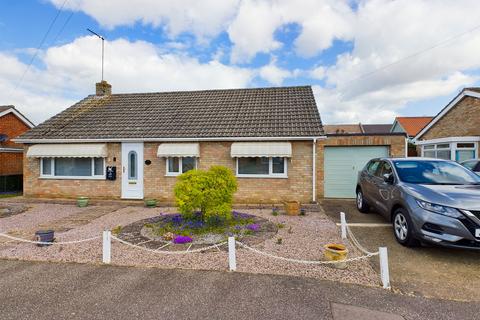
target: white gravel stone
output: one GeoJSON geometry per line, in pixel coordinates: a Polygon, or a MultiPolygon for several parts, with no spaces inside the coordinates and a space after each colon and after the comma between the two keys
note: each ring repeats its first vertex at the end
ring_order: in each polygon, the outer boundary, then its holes
{"type": "MultiPolygon", "coordinates": [[[[249,209],[241,209],[237,211],[261,216],[277,224],[284,223],[284,228],[279,229],[278,234],[255,247],[260,250],[283,257],[307,260],[323,260],[323,245],[330,243],[343,243],[340,237],[338,227],[321,212],[308,212],[306,216],[298,216],[294,217],[282,215],[275,216],[271,215],[271,210],[249,209]],[[277,238],[282,238],[282,244],[277,244],[277,238]]],[[[341,270],[325,265],[310,265],[282,261],[259,255],[246,249],[237,247],[237,272],[277,274],[302,276],[368,285],[378,285],[379,277],[370,264],[369,259],[349,263],[347,269],[341,270]]],[[[228,270],[228,255],[226,251],[211,250],[207,252],[182,255],[168,255],[141,250],[113,241],[112,246],[112,264],[155,267],[212,270],[228,270]]],[[[0,257],[30,260],[79,262],[84,263],[102,263],[102,238],[89,242],[71,245],[54,245],[47,247],[39,247],[29,244],[0,240],[0,257]]],[[[166,213],[176,213],[176,208],[146,208],[133,206],[119,209],[73,229],[55,234],[57,241],[72,241],[101,235],[103,230],[110,230],[117,226],[125,226],[136,221],[166,213]]],[[[28,204],[31,208],[25,213],[6,218],[0,219],[0,231],[5,232],[18,232],[22,230],[32,230],[40,225],[73,215],[87,209],[91,210],[96,207],[78,208],[72,205],[44,204],[28,204]]],[[[350,252],[349,258],[361,255],[347,242],[346,245],[350,252]]]]}

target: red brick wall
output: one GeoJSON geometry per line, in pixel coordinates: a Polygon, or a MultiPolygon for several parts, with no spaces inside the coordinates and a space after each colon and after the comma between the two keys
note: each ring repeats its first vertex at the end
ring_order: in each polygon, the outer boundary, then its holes
{"type": "MultiPolygon", "coordinates": [[[[10,140],[14,138],[30,129],[24,122],[19,119],[12,113],[8,113],[0,118],[0,134],[6,134],[8,137],[8,141],[0,143],[0,148],[22,148],[23,145],[14,143],[10,140]]],[[[2,152],[0,150],[0,175],[17,175],[23,173],[22,153],[2,152]]]]}

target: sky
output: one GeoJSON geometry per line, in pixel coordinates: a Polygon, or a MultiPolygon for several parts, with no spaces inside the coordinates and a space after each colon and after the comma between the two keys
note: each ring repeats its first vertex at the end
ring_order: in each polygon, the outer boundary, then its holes
{"type": "Polygon", "coordinates": [[[435,115],[465,86],[480,86],[480,0],[181,0],[3,0],[0,5],[0,105],[14,105],[37,125],[95,91],[95,82],[101,81],[101,41],[85,29],[90,28],[105,37],[105,79],[111,84],[114,93],[303,85],[312,86],[323,123],[393,123],[395,116],[416,116],[435,115]]]}

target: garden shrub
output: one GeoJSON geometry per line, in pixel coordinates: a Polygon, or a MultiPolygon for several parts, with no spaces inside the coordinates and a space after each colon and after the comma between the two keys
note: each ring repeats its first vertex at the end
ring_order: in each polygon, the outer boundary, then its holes
{"type": "Polygon", "coordinates": [[[188,219],[193,219],[196,211],[201,211],[203,220],[207,222],[223,221],[231,219],[233,196],[237,189],[237,181],[231,170],[225,167],[219,166],[212,166],[208,171],[200,170],[192,170],[180,175],[174,189],[176,203],[179,208],[181,214],[188,219]]]}

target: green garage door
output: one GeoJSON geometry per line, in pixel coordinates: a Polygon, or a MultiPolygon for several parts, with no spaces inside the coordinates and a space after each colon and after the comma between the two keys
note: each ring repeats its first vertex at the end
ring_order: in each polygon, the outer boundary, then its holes
{"type": "Polygon", "coordinates": [[[389,151],[388,146],[361,146],[359,147],[325,147],[324,156],[324,179],[325,197],[330,198],[355,198],[355,190],[358,173],[370,159],[378,157],[388,157],[389,151]]]}

